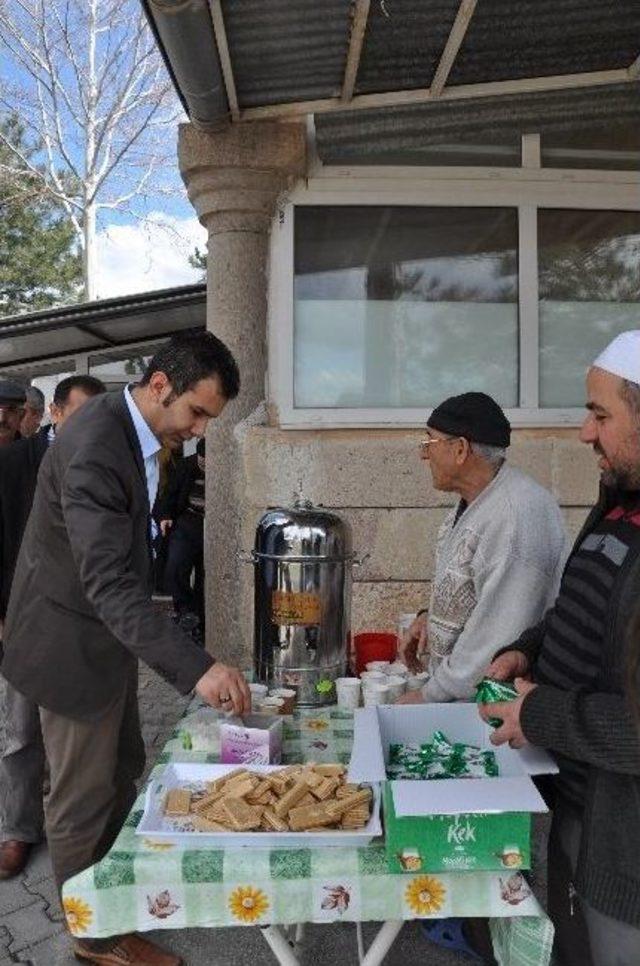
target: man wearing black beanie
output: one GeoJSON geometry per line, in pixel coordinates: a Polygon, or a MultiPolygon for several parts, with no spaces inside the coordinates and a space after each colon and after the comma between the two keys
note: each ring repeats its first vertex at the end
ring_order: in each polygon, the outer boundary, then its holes
{"type": "Polygon", "coordinates": [[[500,406],[488,394],[469,392],[446,399],[432,411],[427,421],[427,436],[421,443],[421,458],[428,464],[435,489],[456,494],[458,498],[439,531],[436,548],[435,570],[429,609],[420,612],[402,643],[401,652],[407,662],[416,667],[420,654],[428,652],[429,678],[421,691],[411,692],[400,700],[437,702],[473,699],[476,685],[493,654],[542,616],[555,598],[566,553],[566,533],[562,516],[551,494],[526,474],[506,464],[506,451],[510,445],[511,427],[500,406]]]}

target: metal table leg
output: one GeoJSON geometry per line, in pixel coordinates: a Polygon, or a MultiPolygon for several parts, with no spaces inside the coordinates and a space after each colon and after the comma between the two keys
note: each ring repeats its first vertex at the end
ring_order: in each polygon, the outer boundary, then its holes
{"type": "Polygon", "coordinates": [[[260,930],[265,940],[271,949],[277,960],[280,966],[300,966],[299,960],[294,953],[291,944],[286,938],[280,926],[271,925],[260,927],[260,930]]]}
{"type": "Polygon", "coordinates": [[[404,920],[389,920],[383,924],[361,962],[363,966],[381,966],[382,962],[396,939],[404,924],[404,920]]]}

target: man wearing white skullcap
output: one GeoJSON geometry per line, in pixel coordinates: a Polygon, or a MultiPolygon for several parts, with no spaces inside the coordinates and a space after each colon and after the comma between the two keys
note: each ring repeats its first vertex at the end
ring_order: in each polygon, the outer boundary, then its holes
{"type": "Polygon", "coordinates": [[[502,680],[514,679],[520,696],[510,703],[481,705],[481,716],[503,719],[492,738],[497,745],[507,741],[517,748],[529,742],[553,752],[560,770],[551,783],[553,817],[548,852],[548,906],[556,930],[554,952],[557,966],[638,966],[640,962],[640,329],[618,335],[596,359],[587,374],[587,413],[579,438],[594,449],[601,475],[601,495],[580,533],[565,568],[558,597],[542,621],[496,655],[486,674],[502,680]]]}
{"type": "Polygon", "coordinates": [[[600,354],[594,361],[593,366],[636,384],[640,384],[640,329],[625,332],[618,335],[600,354]]]}

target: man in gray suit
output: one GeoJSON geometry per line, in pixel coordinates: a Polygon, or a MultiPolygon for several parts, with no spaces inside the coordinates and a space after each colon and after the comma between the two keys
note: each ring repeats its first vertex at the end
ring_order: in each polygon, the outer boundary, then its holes
{"type": "MultiPolygon", "coordinates": [[[[184,695],[194,690],[210,704],[241,714],[250,709],[250,694],[242,673],[215,660],[152,605],[152,509],[158,486],[157,455],[163,443],[174,449],[190,438],[203,436],[209,419],[216,418],[239,390],[239,372],[230,351],[211,333],[204,332],[174,338],[153,357],[139,385],[96,397],[71,417],[42,462],[34,502],[17,563],[5,624],[3,674],[13,687],[39,705],[43,739],[51,777],[51,789],[45,807],[46,832],[57,885],[99,860],[109,848],[135,798],[135,779],[142,773],[144,754],[137,709],[137,658],[142,659],[184,695]]],[[[180,960],[134,934],[105,940],[75,941],[74,952],[82,960],[114,966],[139,962],[153,966],[177,966],[180,960]]]]}

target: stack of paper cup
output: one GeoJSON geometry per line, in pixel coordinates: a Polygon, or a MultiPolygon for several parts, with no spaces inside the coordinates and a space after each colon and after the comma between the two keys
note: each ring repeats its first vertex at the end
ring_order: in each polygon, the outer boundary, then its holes
{"type": "Polygon", "coordinates": [[[251,694],[252,706],[252,710],[257,710],[257,706],[262,699],[266,698],[268,691],[268,686],[258,683],[249,683],[248,687],[251,694]]]}
{"type": "Polygon", "coordinates": [[[385,683],[387,676],[384,671],[376,670],[368,670],[360,673],[360,677],[364,688],[370,682],[380,682],[385,683]]]}
{"type": "Polygon", "coordinates": [[[347,710],[354,710],[358,708],[360,703],[360,698],[361,682],[359,678],[353,677],[345,677],[336,679],[335,683],[337,695],[337,702],[338,706],[347,710]]]}
{"type": "Polygon", "coordinates": [[[389,667],[390,663],[389,661],[375,661],[366,663],[366,671],[380,671],[385,672],[388,667],[389,667]]]}
{"type": "Polygon", "coordinates": [[[391,690],[389,684],[385,681],[380,682],[376,681],[366,682],[363,691],[363,701],[365,707],[391,703],[391,690]]]}
{"type": "Polygon", "coordinates": [[[410,675],[406,683],[407,687],[407,691],[414,691],[421,690],[424,684],[424,680],[416,675],[410,675]]]}
{"type": "Polygon", "coordinates": [[[404,677],[392,675],[387,676],[386,684],[389,691],[390,701],[394,702],[406,691],[406,681],[404,677]]]}
{"type": "Polygon", "coordinates": [[[407,678],[410,673],[408,668],[403,662],[398,660],[389,665],[388,668],[385,669],[387,674],[407,678]]]}
{"type": "Polygon", "coordinates": [[[281,698],[284,703],[281,713],[284,714],[293,714],[295,707],[297,697],[297,693],[294,689],[282,688],[278,688],[269,692],[269,697],[281,698]]]}
{"type": "Polygon", "coordinates": [[[257,713],[264,713],[273,715],[285,713],[283,711],[285,702],[283,698],[272,696],[267,696],[257,700],[257,701],[252,704],[252,709],[257,713]]]}

